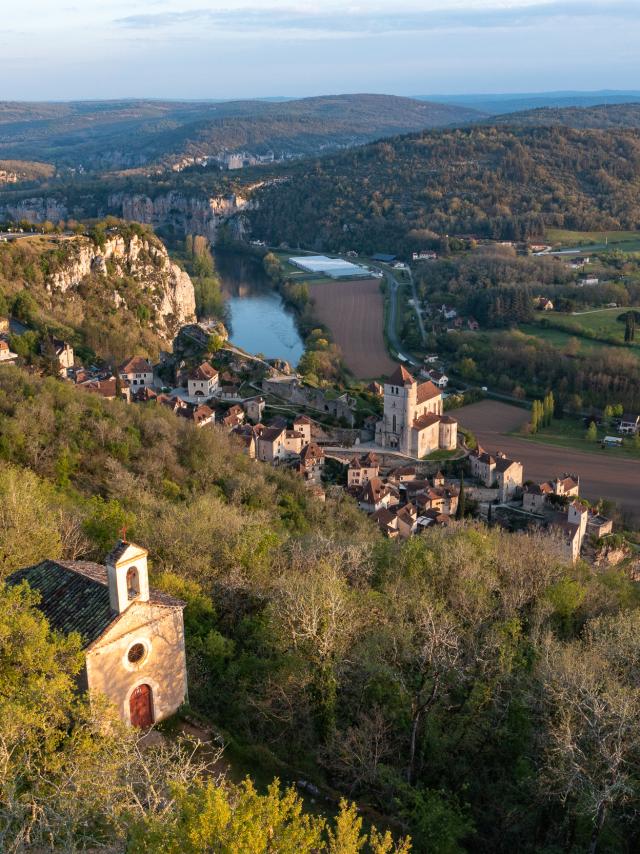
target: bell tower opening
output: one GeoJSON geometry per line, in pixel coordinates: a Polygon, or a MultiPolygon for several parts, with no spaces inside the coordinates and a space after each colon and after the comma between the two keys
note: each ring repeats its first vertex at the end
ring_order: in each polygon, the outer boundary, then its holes
{"type": "Polygon", "coordinates": [[[139,573],[137,567],[133,566],[127,570],[126,578],[126,582],[128,599],[131,600],[137,598],[140,594],[140,582],[139,573]]]}

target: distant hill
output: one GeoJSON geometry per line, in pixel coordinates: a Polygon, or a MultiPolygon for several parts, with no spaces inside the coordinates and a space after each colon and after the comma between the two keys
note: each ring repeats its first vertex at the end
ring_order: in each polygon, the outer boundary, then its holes
{"type": "Polygon", "coordinates": [[[525,126],[563,126],[582,129],[640,128],[640,96],[638,103],[610,105],[603,104],[590,107],[545,108],[512,113],[494,117],[488,121],[492,124],[503,124],[525,126]]]}
{"type": "Polygon", "coordinates": [[[594,92],[576,91],[565,91],[536,93],[476,94],[454,95],[415,96],[420,100],[425,100],[437,103],[445,103],[472,109],[492,115],[498,115],[548,107],[586,107],[607,104],[622,104],[640,101],[640,90],[603,90],[594,92]]]}
{"type": "Polygon", "coordinates": [[[484,114],[468,108],[385,95],[356,94],[308,98],[281,102],[261,101],[199,102],[145,101],[73,102],[60,104],[0,102],[0,158],[42,160],[63,166],[91,169],[127,169],[160,162],[171,165],[191,157],[213,156],[225,150],[262,154],[272,150],[277,155],[306,155],[360,144],[383,137],[423,129],[463,123],[483,118],[484,114]]]}
{"type": "Polygon", "coordinates": [[[439,236],[472,236],[509,240],[541,237],[549,226],[583,230],[640,229],[640,133],[630,130],[580,130],[564,127],[479,127],[431,131],[387,140],[284,170],[290,179],[258,191],[259,207],[249,213],[257,238],[320,249],[405,252],[437,243],[439,236]]]}

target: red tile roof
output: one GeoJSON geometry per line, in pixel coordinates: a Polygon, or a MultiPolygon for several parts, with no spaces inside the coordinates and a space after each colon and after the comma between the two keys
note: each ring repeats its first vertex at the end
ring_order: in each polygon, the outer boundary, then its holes
{"type": "Polygon", "coordinates": [[[398,365],[398,366],[392,375],[387,379],[387,384],[398,385],[412,385],[415,381],[413,377],[403,365],[398,365]]]}

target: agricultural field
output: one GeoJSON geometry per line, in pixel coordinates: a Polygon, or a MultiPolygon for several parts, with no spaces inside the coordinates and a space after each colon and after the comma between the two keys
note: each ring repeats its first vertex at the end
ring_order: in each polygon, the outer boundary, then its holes
{"type": "Polygon", "coordinates": [[[571,247],[580,247],[596,249],[616,249],[629,252],[640,251],[640,232],[636,231],[584,232],[559,229],[548,229],[545,236],[547,241],[556,248],[571,247]]]}
{"type": "Polygon", "coordinates": [[[395,364],[388,355],[383,333],[384,315],[384,304],[379,279],[344,281],[308,282],[310,295],[314,304],[313,315],[330,330],[334,341],[341,349],[345,364],[357,379],[368,379],[390,374],[395,369],[395,364]]]}
{"type": "Polygon", "coordinates": [[[600,450],[594,442],[588,450],[584,450],[584,429],[572,437],[570,433],[577,430],[574,422],[568,421],[564,434],[557,426],[560,422],[555,422],[548,430],[552,432],[531,437],[520,436],[516,433],[529,419],[529,411],[502,402],[486,400],[456,410],[455,416],[463,427],[472,431],[486,451],[493,453],[500,451],[523,463],[525,480],[542,481],[565,472],[580,475],[583,493],[588,500],[595,501],[602,497],[609,498],[627,509],[640,521],[640,459],[627,456],[615,449],[600,450]]]}

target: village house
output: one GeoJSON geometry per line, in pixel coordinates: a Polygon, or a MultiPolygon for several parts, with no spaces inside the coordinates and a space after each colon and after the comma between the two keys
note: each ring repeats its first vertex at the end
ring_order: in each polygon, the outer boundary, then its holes
{"type": "Polygon", "coordinates": [[[390,484],[385,484],[381,478],[375,477],[365,483],[359,492],[358,499],[358,504],[361,509],[369,513],[373,513],[383,508],[388,508],[397,505],[399,501],[398,493],[390,484]]]}
{"type": "Polygon", "coordinates": [[[74,351],[70,344],[58,338],[53,338],[43,342],[40,348],[41,353],[47,353],[51,355],[53,360],[55,360],[58,366],[60,376],[67,377],[69,372],[74,366],[74,351]]]}
{"type": "Polygon", "coordinates": [[[457,310],[450,306],[443,304],[439,310],[444,320],[454,320],[457,316],[457,310]]]}
{"type": "Polygon", "coordinates": [[[262,430],[257,440],[256,455],[258,460],[273,464],[278,464],[286,458],[285,441],[286,428],[276,427],[269,427],[262,430]]]}
{"type": "Polygon", "coordinates": [[[378,397],[382,397],[384,394],[384,388],[381,384],[376,381],[373,381],[366,386],[366,391],[378,397]]]}
{"type": "Polygon", "coordinates": [[[578,286],[580,287],[597,286],[599,283],[599,278],[594,276],[588,276],[582,278],[578,280],[578,286]]]}
{"type": "Polygon", "coordinates": [[[260,396],[244,401],[243,406],[246,413],[247,417],[252,423],[257,424],[262,421],[263,416],[266,405],[266,403],[263,397],[260,396]]]}
{"type": "Polygon", "coordinates": [[[257,439],[261,432],[265,429],[263,425],[258,425],[254,426],[249,424],[245,424],[234,427],[231,432],[241,441],[243,452],[251,459],[256,459],[257,439]]]}
{"type": "Polygon", "coordinates": [[[490,455],[483,448],[479,447],[470,453],[469,458],[470,467],[472,476],[479,480],[487,488],[497,488],[499,500],[503,502],[512,500],[522,487],[523,481],[523,468],[522,463],[508,459],[503,453],[499,452],[494,456],[490,455]]]}
{"type": "Polygon", "coordinates": [[[25,581],[41,596],[38,605],[53,630],[66,634],[77,632],[82,638],[84,657],[81,687],[86,690],[92,703],[104,696],[111,702],[122,720],[136,727],[147,728],[173,715],[185,701],[187,694],[187,680],[183,620],[183,610],[185,603],[165,593],[148,588],[147,550],[121,539],[107,557],[104,565],[82,561],[45,560],[34,566],[19,570],[10,576],[7,583],[14,585],[25,581]]]}
{"type": "Polygon", "coordinates": [[[211,398],[216,392],[218,388],[218,372],[207,362],[203,362],[190,373],[187,382],[187,387],[188,397],[193,400],[201,399],[205,400],[211,398]]]}
{"type": "Polygon", "coordinates": [[[303,434],[294,429],[285,429],[284,434],[284,443],[286,457],[299,456],[305,443],[303,434]]]}
{"type": "Polygon", "coordinates": [[[549,299],[545,297],[539,297],[536,301],[535,309],[542,311],[550,311],[554,310],[554,306],[553,302],[549,299]]]}
{"type": "Polygon", "coordinates": [[[449,380],[447,376],[443,373],[437,370],[433,369],[428,371],[428,377],[434,385],[441,389],[443,389],[447,387],[449,380]]]}
{"type": "Polygon", "coordinates": [[[145,403],[157,401],[158,394],[151,388],[145,385],[144,387],[138,388],[133,395],[133,401],[136,403],[145,403]]]}
{"type": "Polygon", "coordinates": [[[244,423],[245,417],[245,410],[239,405],[234,403],[221,418],[221,424],[230,430],[244,423]]]}
{"type": "Polygon", "coordinates": [[[315,442],[311,442],[304,447],[300,454],[300,460],[297,469],[306,481],[320,484],[325,461],[324,451],[315,442]]]}
{"type": "Polygon", "coordinates": [[[153,386],[153,368],[145,358],[141,356],[135,356],[122,364],[119,369],[120,377],[128,382],[129,386],[135,389],[140,386],[153,386]]]}
{"type": "Polygon", "coordinates": [[[200,404],[181,408],[177,414],[181,417],[185,418],[199,428],[215,424],[215,413],[210,407],[205,404],[200,404]]]}
{"type": "Polygon", "coordinates": [[[552,521],[551,528],[559,534],[565,549],[565,555],[572,563],[576,562],[580,555],[587,529],[589,514],[589,509],[587,504],[576,499],[568,506],[566,515],[552,521]]]}
{"type": "Polygon", "coordinates": [[[293,429],[302,435],[303,439],[303,444],[306,445],[311,442],[311,430],[312,422],[306,415],[302,414],[296,417],[293,422],[293,429]]]}
{"type": "MultiPolygon", "coordinates": [[[[117,382],[115,377],[98,380],[91,380],[81,384],[82,388],[91,393],[97,394],[108,400],[114,400],[118,397],[117,382]]],[[[119,397],[129,404],[131,401],[131,390],[127,382],[121,380],[119,397]]]]}
{"type": "Polygon", "coordinates": [[[354,487],[361,487],[370,480],[379,476],[380,468],[377,454],[370,452],[361,457],[355,455],[348,465],[347,478],[347,485],[349,488],[354,487]]]}
{"type": "Polygon", "coordinates": [[[384,384],[384,414],[382,420],[376,425],[376,443],[381,446],[396,449],[407,456],[422,457],[436,450],[455,450],[457,446],[457,420],[443,414],[443,403],[442,392],[430,381],[418,384],[411,374],[401,365],[384,384]]]}

